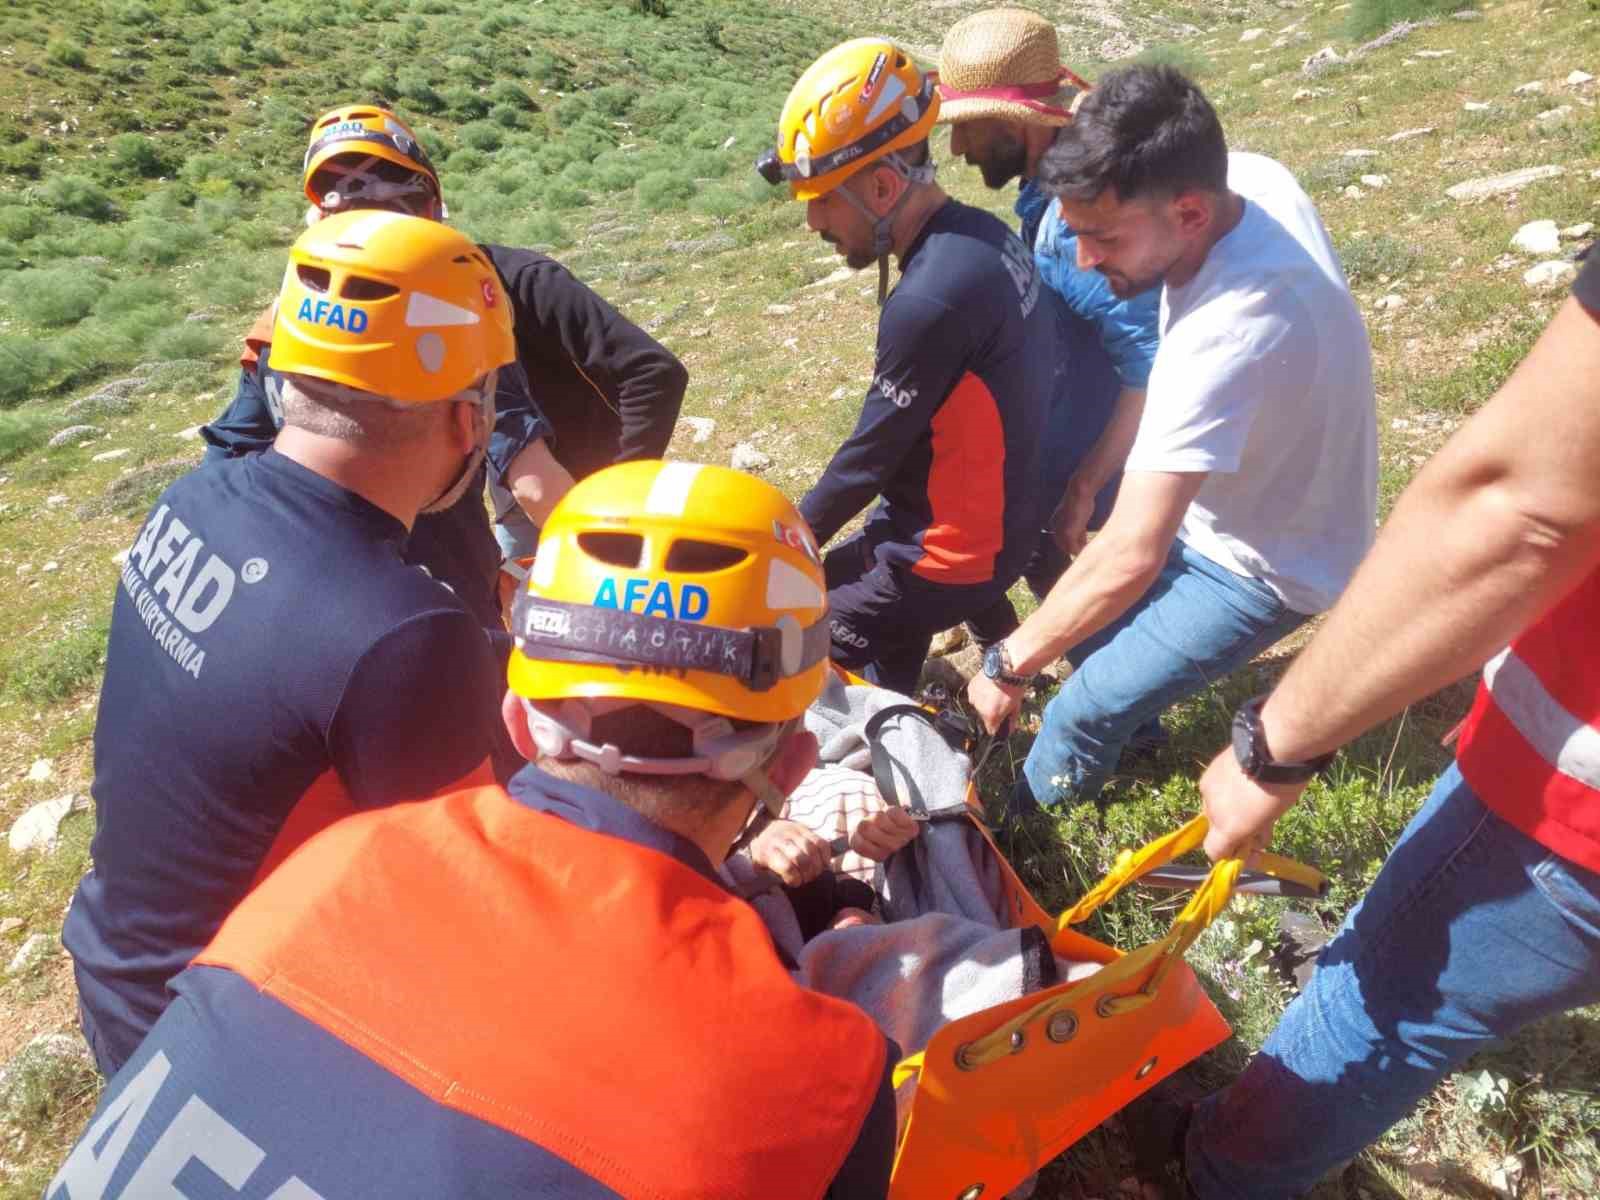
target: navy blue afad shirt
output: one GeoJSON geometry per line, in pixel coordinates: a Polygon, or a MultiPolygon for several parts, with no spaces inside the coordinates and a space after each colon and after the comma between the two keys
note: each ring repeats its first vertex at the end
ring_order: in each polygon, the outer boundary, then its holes
{"type": "Polygon", "coordinates": [[[167,982],[187,965],[247,891],[291,815],[320,823],[359,807],[424,797],[464,777],[484,763],[497,728],[501,673],[482,627],[452,593],[401,557],[407,531],[399,520],[271,449],[195,470],[163,492],[129,553],[116,594],[94,741],[94,869],[80,884],[65,922],[62,941],[74,957],[87,1034],[103,1066],[123,1062],[168,1003],[167,982]]]}
{"type": "MultiPolygon", "coordinates": [[[[484,468],[455,504],[442,511],[418,516],[404,550],[406,561],[421,566],[455,593],[486,629],[503,629],[496,583],[500,557],[483,500],[485,471],[501,480],[518,454],[536,439],[551,437],[550,427],[529,396],[526,377],[520,365],[512,362],[501,369],[497,382],[495,423],[484,468]]],[[[284,423],[280,400],[281,376],[270,368],[270,342],[260,347],[258,363],[242,367],[234,398],[223,415],[200,431],[208,446],[204,461],[210,464],[267,449],[284,423]]]]}
{"type": "Polygon", "coordinates": [[[934,583],[962,585],[1014,578],[1037,543],[1046,509],[1038,482],[1041,450],[1052,401],[1059,350],[1056,315],[1041,299],[1042,283],[1031,252],[997,217],[952,200],[936,210],[901,260],[902,276],[880,312],[873,379],[855,429],[799,506],[821,544],[828,541],[877,494],[884,499],[872,522],[880,556],[934,583]]]}
{"type": "MultiPolygon", "coordinates": [[[[359,1197],[558,1197],[568,1200],[614,1200],[618,1194],[539,1143],[435,1101],[342,1040],[226,968],[195,965],[174,981],[175,999],[141,1046],[107,1087],[80,1140],[46,1191],[47,1200],[170,1195],[174,1185],[193,1195],[223,1194],[257,1200],[336,1200],[359,1197]],[[212,1173],[227,1182],[219,1193],[212,1173]]],[[[525,805],[600,834],[646,846],[717,882],[712,866],[698,847],[645,819],[613,798],[530,767],[511,780],[510,795],[525,805]]],[[[895,1102],[890,1073],[900,1051],[890,1042],[879,1093],[824,1200],[880,1200],[887,1192],[896,1141],[895,1102]]],[[[603,1056],[626,1031],[612,1031],[596,1047],[603,1056]]],[[[537,995],[528,996],[529,1021],[538,1022],[537,995]]],[[[649,1035],[648,1012],[642,1012],[639,1034],[649,1035]]],[[[710,1119],[735,1120],[735,1114],[707,1114],[710,1119]]],[[[507,1046],[513,1062],[520,1048],[507,1046]]]]}

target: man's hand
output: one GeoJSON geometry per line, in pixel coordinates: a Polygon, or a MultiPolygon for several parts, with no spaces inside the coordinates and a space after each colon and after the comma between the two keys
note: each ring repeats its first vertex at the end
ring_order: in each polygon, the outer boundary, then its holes
{"type": "Polygon", "coordinates": [[[1236,857],[1246,859],[1269,845],[1276,820],[1298,800],[1306,787],[1305,783],[1283,784],[1265,784],[1247,777],[1239,766],[1233,750],[1229,747],[1213,759],[1200,780],[1204,814],[1211,826],[1204,843],[1205,854],[1213,861],[1236,857]]]}
{"type": "Polygon", "coordinates": [[[1066,554],[1075,557],[1082,552],[1087,543],[1087,526],[1093,514],[1095,503],[1095,493],[1079,485],[1075,476],[1069,483],[1061,501],[1057,506],[1051,518],[1050,531],[1056,543],[1066,554]]]}
{"type": "Polygon", "coordinates": [[[794,821],[774,820],[753,839],[750,852],[754,863],[778,875],[788,887],[798,887],[820,876],[829,866],[831,859],[829,844],[810,829],[794,821]]]}
{"type": "Polygon", "coordinates": [[[980,672],[970,680],[967,690],[968,702],[981,719],[987,732],[995,735],[1020,708],[1026,689],[1011,687],[998,683],[980,672]]]}
{"type": "Polygon", "coordinates": [[[904,809],[898,806],[891,806],[882,811],[865,817],[857,826],[850,839],[850,849],[865,858],[881,863],[915,838],[919,832],[918,822],[904,809]]]}

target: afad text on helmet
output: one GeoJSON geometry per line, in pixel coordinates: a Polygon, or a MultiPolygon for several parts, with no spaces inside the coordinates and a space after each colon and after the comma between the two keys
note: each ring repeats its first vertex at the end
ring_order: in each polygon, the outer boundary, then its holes
{"type": "Polygon", "coordinates": [[[365,311],[352,305],[348,307],[325,299],[315,299],[308,296],[302,298],[297,314],[297,321],[319,324],[353,333],[362,333],[368,328],[368,317],[365,311]]]}
{"type": "Polygon", "coordinates": [[[676,596],[669,581],[630,576],[623,583],[619,598],[618,580],[609,577],[602,580],[592,603],[594,608],[605,608],[688,621],[699,621],[704,619],[709,609],[709,592],[702,585],[682,584],[676,596]]]}

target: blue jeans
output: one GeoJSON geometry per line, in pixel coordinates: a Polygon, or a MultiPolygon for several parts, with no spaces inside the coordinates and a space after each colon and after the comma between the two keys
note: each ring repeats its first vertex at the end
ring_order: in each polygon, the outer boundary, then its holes
{"type": "Polygon", "coordinates": [[[1077,668],[1045,709],[1042,726],[1017,781],[1017,805],[1093,799],[1111,774],[1132,734],[1174,703],[1223,678],[1298,627],[1308,617],[1289,608],[1264,582],[1235,574],[1190,549],[1176,540],[1155,583],[1125,614],[1069,653],[1077,668]]]}
{"type": "Polygon", "coordinates": [[[1291,1004],[1265,1046],[1237,1082],[1198,1105],[1187,1134],[1186,1161],[1191,1184],[1202,1200],[1277,1200],[1298,1195],[1377,1138],[1470,1055],[1535,1019],[1600,1001],[1600,876],[1559,858],[1485,808],[1453,766],[1440,777],[1428,802],[1408,827],[1368,893],[1323,952],[1306,991],[1291,1004]]]}
{"type": "Polygon", "coordinates": [[[511,560],[535,555],[541,530],[521,508],[510,491],[502,487],[491,478],[488,482],[488,492],[494,512],[498,515],[493,525],[494,535],[504,558],[511,560]]]}

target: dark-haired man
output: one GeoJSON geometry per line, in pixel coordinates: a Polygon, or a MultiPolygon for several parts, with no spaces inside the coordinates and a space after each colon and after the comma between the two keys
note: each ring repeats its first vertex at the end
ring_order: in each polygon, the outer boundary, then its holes
{"type": "Polygon", "coordinates": [[[1369,343],[1332,247],[1308,199],[1283,167],[1259,156],[1230,155],[1214,109],[1195,85],[1170,67],[1132,67],[1103,78],[1040,162],[1040,178],[1079,237],[1079,263],[1099,270],[1119,297],[1163,283],[1162,332],[1144,413],[1114,510],[1104,528],[1020,629],[992,648],[968,696],[992,730],[1017,709],[1028,677],[1063,653],[1078,667],[1051,703],[1017,786],[1017,805],[1095,797],[1133,731],[1179,699],[1222,677],[1334,602],[1372,539],[1376,499],[1376,432],[1369,343]]]}

